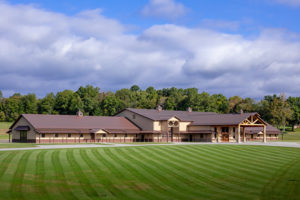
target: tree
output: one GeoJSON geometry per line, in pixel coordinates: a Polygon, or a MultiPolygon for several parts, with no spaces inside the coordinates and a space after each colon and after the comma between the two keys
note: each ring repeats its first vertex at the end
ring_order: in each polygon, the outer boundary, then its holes
{"type": "Polygon", "coordinates": [[[232,96],[234,97],[230,97],[229,100],[230,113],[238,113],[240,111],[238,106],[242,103],[243,99],[241,97],[237,96],[232,96]]]}
{"type": "Polygon", "coordinates": [[[101,101],[101,106],[102,114],[106,116],[111,116],[122,110],[122,104],[121,100],[120,100],[113,94],[109,94],[105,97],[104,98],[102,102],[101,101]]]}
{"type": "Polygon", "coordinates": [[[133,92],[137,92],[140,91],[140,87],[138,85],[135,85],[131,86],[130,90],[133,92]]]}
{"type": "Polygon", "coordinates": [[[82,85],[76,92],[79,96],[83,104],[83,105],[82,111],[88,115],[94,115],[97,111],[100,105],[100,88],[91,86],[92,85],[86,85],[86,87],[82,87],[82,85]]]}
{"type": "Polygon", "coordinates": [[[38,102],[38,112],[41,114],[55,114],[54,109],[55,101],[55,97],[53,93],[50,93],[48,94],[42,99],[38,102]]]}
{"type": "Polygon", "coordinates": [[[76,114],[78,110],[83,110],[84,106],[84,104],[81,99],[79,95],[76,93],[75,92],[72,96],[70,101],[69,114],[76,114]]]}
{"type": "Polygon", "coordinates": [[[256,110],[255,101],[253,99],[249,98],[246,98],[242,100],[243,101],[239,103],[237,107],[238,111],[243,110],[245,112],[252,112],[256,110]]]}
{"type": "Polygon", "coordinates": [[[201,97],[198,93],[198,90],[195,88],[188,88],[183,91],[184,96],[185,96],[183,100],[182,100],[180,104],[180,108],[183,110],[185,110],[189,107],[190,107],[195,111],[204,111],[204,107],[201,104],[201,97]]]}
{"type": "Polygon", "coordinates": [[[134,100],[133,97],[134,95],[132,91],[128,89],[122,89],[117,91],[116,92],[115,94],[116,98],[117,98],[122,101],[122,103],[124,107],[123,109],[126,108],[133,108],[137,107],[136,97],[134,100]]]}
{"type": "Polygon", "coordinates": [[[228,99],[223,95],[221,94],[215,94],[210,97],[209,108],[208,112],[209,111],[212,112],[225,113],[229,113],[230,110],[229,103],[228,99]]]}
{"type": "Polygon", "coordinates": [[[1,89],[0,92],[0,103],[3,99],[3,95],[1,89]]]}
{"type": "Polygon", "coordinates": [[[0,111],[0,122],[1,122],[5,121],[6,117],[5,118],[5,113],[2,111],[0,111]]]}
{"type": "Polygon", "coordinates": [[[292,130],[294,131],[294,125],[299,124],[300,124],[300,97],[289,97],[287,101],[288,101],[289,105],[291,108],[293,112],[291,119],[288,120],[289,122],[292,126],[292,130]]]}
{"type": "Polygon", "coordinates": [[[265,96],[263,100],[262,100],[256,105],[256,109],[262,118],[268,122],[274,125],[273,122],[275,122],[271,119],[273,119],[273,116],[271,112],[272,110],[273,99],[278,97],[275,95],[273,96],[265,96]]]}
{"type": "Polygon", "coordinates": [[[60,114],[71,114],[72,112],[70,109],[71,101],[73,97],[73,93],[75,93],[71,90],[65,90],[61,92],[57,92],[54,106],[54,110],[58,112],[60,114]]]}
{"type": "Polygon", "coordinates": [[[287,120],[291,119],[293,114],[293,112],[288,103],[286,99],[284,94],[281,94],[277,99],[276,95],[272,102],[271,107],[271,112],[273,117],[272,122],[275,124],[284,126],[283,127],[283,131],[285,131],[285,128],[287,120]]]}
{"type": "Polygon", "coordinates": [[[23,112],[27,114],[36,114],[37,112],[38,107],[37,104],[37,99],[35,94],[27,94],[29,95],[22,96],[21,99],[21,103],[23,107],[23,112]]]}
{"type": "Polygon", "coordinates": [[[1,111],[5,113],[5,121],[13,121],[17,119],[20,114],[24,113],[23,110],[23,108],[21,100],[21,95],[20,95],[17,93],[10,97],[3,100],[2,104],[3,106],[3,111],[1,111]]]}

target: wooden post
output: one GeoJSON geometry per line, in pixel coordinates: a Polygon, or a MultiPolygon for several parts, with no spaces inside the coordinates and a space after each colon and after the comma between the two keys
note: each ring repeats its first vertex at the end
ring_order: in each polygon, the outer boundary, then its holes
{"type": "Polygon", "coordinates": [[[238,128],[237,139],[237,143],[240,143],[240,125],[239,123],[238,128]]]}
{"type": "Polygon", "coordinates": [[[217,142],[220,143],[221,142],[219,138],[219,136],[221,133],[220,132],[221,128],[219,127],[217,127],[217,142]]]}
{"type": "Polygon", "coordinates": [[[11,134],[9,132],[9,143],[11,143],[11,134]]]}
{"type": "Polygon", "coordinates": [[[266,143],[267,142],[266,133],[266,125],[264,125],[263,136],[263,142],[266,143]]]}
{"type": "Polygon", "coordinates": [[[243,140],[244,144],[246,141],[245,128],[244,126],[243,128],[243,140]]]}

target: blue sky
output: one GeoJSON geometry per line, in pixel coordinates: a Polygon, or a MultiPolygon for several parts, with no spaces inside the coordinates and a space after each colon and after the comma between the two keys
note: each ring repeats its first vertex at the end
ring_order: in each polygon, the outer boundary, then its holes
{"type": "MultiPolygon", "coordinates": [[[[33,4],[43,9],[66,14],[71,16],[83,10],[88,10],[97,8],[101,8],[105,16],[116,19],[125,24],[129,24],[136,25],[140,31],[155,24],[174,23],[191,27],[203,25],[202,20],[218,20],[225,21],[240,22],[243,28],[234,31],[239,33],[248,35],[259,31],[264,28],[272,28],[287,29],[291,31],[298,32],[300,31],[300,10],[299,12],[300,3],[294,5],[288,2],[293,2],[292,0],[285,3],[280,3],[280,1],[268,0],[215,0],[211,1],[207,0],[177,0],[176,2],[180,3],[186,7],[186,13],[178,18],[174,19],[168,19],[157,17],[144,17],[139,13],[148,2],[148,0],[129,0],[125,1],[119,0],[87,0],[83,1],[65,0],[56,1],[52,0],[11,0],[7,2],[14,4],[33,4]]],[[[224,30],[228,32],[233,30],[224,30]]]]}
{"type": "Polygon", "coordinates": [[[300,79],[297,75],[300,71],[300,0],[171,0],[108,0],[91,0],[79,1],[63,0],[59,1],[41,0],[0,0],[0,11],[2,16],[0,20],[0,87],[6,97],[16,92],[26,93],[35,92],[41,97],[49,92],[70,89],[76,90],[80,85],[91,84],[100,87],[103,91],[115,90],[137,84],[144,88],[151,86],[158,88],[169,87],[196,87],[201,91],[212,93],[222,93],[228,96],[239,95],[245,97],[261,98],[266,94],[281,93],[296,96],[300,96],[300,79]]]}

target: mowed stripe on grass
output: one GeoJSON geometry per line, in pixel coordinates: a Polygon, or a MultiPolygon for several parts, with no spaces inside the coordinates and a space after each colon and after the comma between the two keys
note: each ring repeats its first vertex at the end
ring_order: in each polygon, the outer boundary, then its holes
{"type": "Polygon", "coordinates": [[[159,146],[100,148],[82,149],[36,150],[5,152],[0,152],[0,199],[128,199],[265,199],[300,199],[300,149],[294,148],[258,146],[213,145],[188,145],[184,146],[159,146]]]}

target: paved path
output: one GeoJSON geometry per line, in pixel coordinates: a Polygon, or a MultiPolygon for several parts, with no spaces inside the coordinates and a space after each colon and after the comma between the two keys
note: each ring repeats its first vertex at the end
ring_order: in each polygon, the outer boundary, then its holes
{"type": "Polygon", "coordinates": [[[205,143],[201,142],[203,143],[180,143],[160,144],[107,144],[103,145],[93,144],[87,144],[57,145],[38,145],[37,147],[19,148],[6,148],[0,149],[0,151],[24,150],[47,149],[55,149],[76,148],[90,148],[109,147],[118,147],[139,146],[157,146],[161,145],[165,146],[174,145],[251,145],[268,146],[289,147],[300,148],[300,143],[294,142],[271,142],[265,143],[255,142],[239,143],[241,144],[235,143],[205,143]]]}

